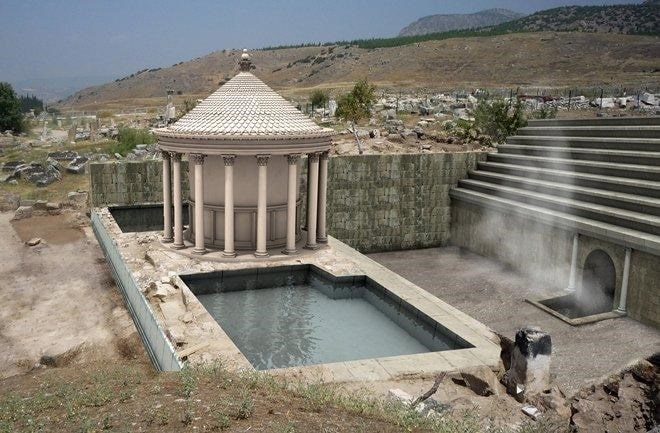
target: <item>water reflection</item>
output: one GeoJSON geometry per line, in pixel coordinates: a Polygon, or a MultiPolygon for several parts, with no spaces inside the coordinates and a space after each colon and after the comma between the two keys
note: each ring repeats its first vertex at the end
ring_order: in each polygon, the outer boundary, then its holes
{"type": "MultiPolygon", "coordinates": [[[[309,278],[311,284],[293,285],[293,279],[288,279],[287,284],[279,287],[248,290],[222,291],[216,293],[198,294],[198,298],[255,368],[262,370],[276,368],[428,352],[432,350],[445,350],[453,346],[449,337],[434,335],[433,330],[417,324],[403,326],[393,321],[402,316],[400,311],[384,312],[390,306],[374,297],[363,298],[366,289],[362,286],[335,286],[317,278],[309,278]],[[378,308],[372,304],[378,302],[378,308]]],[[[219,286],[210,280],[194,280],[194,286],[199,287],[219,286]]],[[[405,319],[413,323],[413,317],[405,319]]]]}

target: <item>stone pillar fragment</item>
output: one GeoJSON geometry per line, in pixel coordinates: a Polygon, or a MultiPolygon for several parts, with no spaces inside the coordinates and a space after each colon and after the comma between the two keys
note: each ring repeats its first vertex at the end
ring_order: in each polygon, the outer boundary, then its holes
{"type": "Polygon", "coordinates": [[[538,394],[549,388],[550,379],[550,367],[552,344],[550,335],[534,327],[525,327],[516,333],[514,345],[511,356],[511,368],[504,374],[508,392],[519,398],[526,396],[538,394]]]}

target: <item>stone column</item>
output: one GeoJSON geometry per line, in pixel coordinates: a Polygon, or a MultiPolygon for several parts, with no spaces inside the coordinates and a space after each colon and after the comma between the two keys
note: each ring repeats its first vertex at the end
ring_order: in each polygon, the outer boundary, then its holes
{"type": "Polygon", "coordinates": [[[572,253],[570,274],[569,277],[569,281],[567,289],[569,291],[576,291],[576,280],[577,266],[578,256],[579,238],[579,234],[575,232],[573,239],[572,253]]]}
{"type": "Polygon", "coordinates": [[[204,187],[203,164],[205,155],[201,154],[190,154],[189,158],[190,162],[194,163],[195,202],[194,211],[194,222],[195,244],[193,251],[196,254],[204,254],[206,251],[204,244],[204,187]]]}
{"type": "Polygon", "coordinates": [[[327,191],[328,163],[329,155],[327,151],[320,154],[318,196],[318,211],[317,216],[318,220],[317,225],[317,243],[327,243],[326,219],[327,197],[327,191]]]}
{"type": "Polygon", "coordinates": [[[162,176],[163,188],[163,206],[164,226],[162,242],[169,243],[173,242],[172,223],[172,199],[171,176],[171,162],[170,153],[166,151],[161,151],[163,162],[163,172],[162,176]]]}
{"type": "Polygon", "coordinates": [[[233,168],[235,160],[235,155],[223,155],[225,179],[225,184],[224,223],[224,247],[223,256],[228,257],[236,257],[234,242],[234,237],[235,233],[234,222],[235,217],[234,212],[234,199],[233,176],[233,168]]]}
{"type": "Polygon", "coordinates": [[[254,254],[257,257],[268,257],[267,246],[267,170],[267,166],[270,155],[257,155],[258,169],[258,188],[257,211],[257,228],[256,251],[254,254]]]}
{"type": "Polygon", "coordinates": [[[297,163],[300,157],[297,153],[291,155],[287,155],[288,165],[287,218],[287,228],[286,247],[283,253],[286,254],[293,254],[297,253],[296,246],[296,207],[297,173],[297,163]]]}
{"type": "Polygon", "coordinates": [[[182,202],[181,170],[181,154],[176,152],[172,152],[171,157],[173,169],[173,193],[174,215],[174,241],[172,248],[177,249],[181,249],[185,247],[183,240],[183,225],[182,202]]]}
{"type": "Polygon", "coordinates": [[[623,271],[622,282],[620,293],[619,305],[615,312],[621,314],[626,314],[627,293],[628,289],[629,278],[631,257],[632,249],[628,246],[625,251],[624,267],[623,271]]]}
{"type": "Polygon", "coordinates": [[[319,163],[319,153],[312,153],[308,155],[309,164],[308,177],[308,197],[307,220],[307,242],[304,248],[309,249],[318,249],[318,244],[316,243],[317,227],[317,217],[318,213],[317,209],[318,199],[318,185],[319,163]]]}

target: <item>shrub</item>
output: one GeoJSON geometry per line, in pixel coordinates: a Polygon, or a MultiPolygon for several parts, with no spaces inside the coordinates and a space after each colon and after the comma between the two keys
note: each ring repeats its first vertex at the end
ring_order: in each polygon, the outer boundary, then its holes
{"type": "Polygon", "coordinates": [[[500,143],[504,141],[506,137],[513,134],[520,128],[526,125],[526,121],[524,117],[522,102],[517,101],[513,104],[502,99],[496,99],[494,100],[480,100],[477,104],[473,111],[474,121],[474,126],[479,134],[487,135],[495,142],[500,143]]]}
{"type": "Polygon", "coordinates": [[[327,93],[322,90],[315,90],[310,96],[310,103],[311,103],[313,107],[321,107],[325,105],[329,98],[327,93]]]}
{"type": "Polygon", "coordinates": [[[118,130],[118,143],[110,149],[112,153],[118,153],[124,156],[132,150],[139,144],[152,144],[156,142],[155,136],[148,130],[125,127],[118,130]]]}
{"type": "Polygon", "coordinates": [[[536,110],[532,110],[531,117],[535,119],[552,119],[556,117],[558,111],[557,107],[551,107],[544,105],[536,110]]]}

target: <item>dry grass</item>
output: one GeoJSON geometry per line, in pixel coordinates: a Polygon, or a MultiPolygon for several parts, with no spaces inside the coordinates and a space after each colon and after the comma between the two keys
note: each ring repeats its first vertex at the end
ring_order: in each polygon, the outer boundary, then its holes
{"type": "MultiPolygon", "coordinates": [[[[367,392],[345,393],[334,387],[318,384],[287,383],[268,374],[251,372],[240,374],[230,373],[218,365],[175,373],[154,373],[146,364],[133,364],[54,369],[8,379],[1,385],[5,391],[0,399],[0,432],[24,431],[29,432],[52,431],[82,432],[113,431],[177,432],[185,431],[318,432],[409,432],[474,433],[481,432],[504,433],[511,431],[494,427],[485,427],[474,411],[431,420],[399,405],[372,397],[367,392]]],[[[528,423],[516,430],[521,433],[562,431],[547,423],[528,423]]]]}

